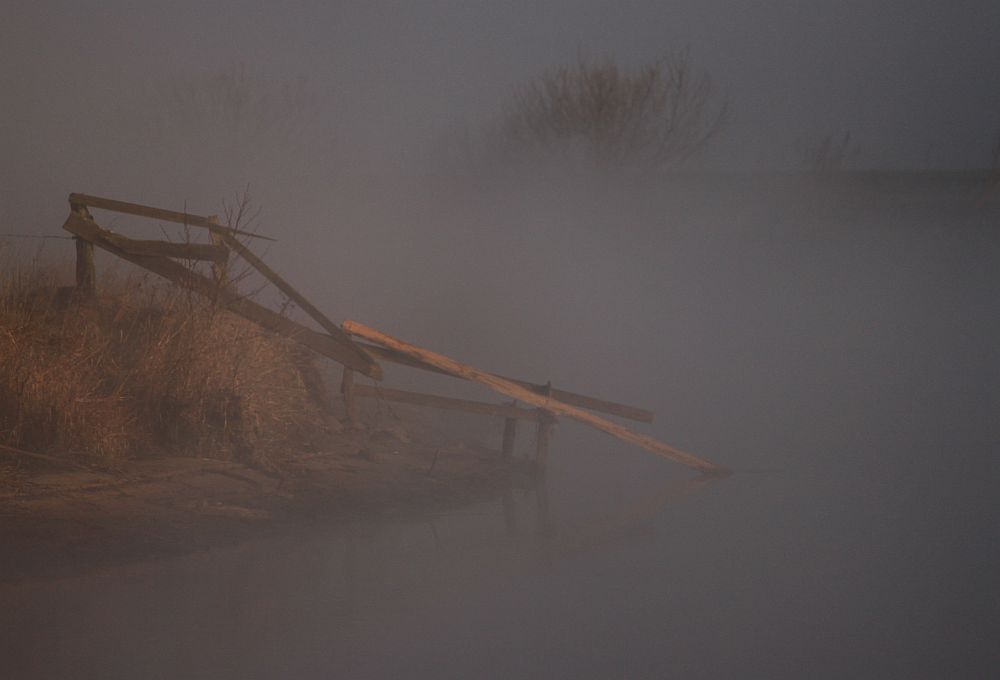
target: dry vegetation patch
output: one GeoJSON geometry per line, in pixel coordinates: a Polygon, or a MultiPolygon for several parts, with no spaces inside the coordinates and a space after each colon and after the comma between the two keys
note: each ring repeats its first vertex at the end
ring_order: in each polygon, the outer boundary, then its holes
{"type": "Polygon", "coordinates": [[[71,289],[58,288],[53,270],[7,271],[0,286],[0,444],[43,453],[86,454],[110,463],[125,457],[163,454],[204,456],[264,464],[336,427],[315,390],[320,381],[309,355],[290,341],[276,337],[198,297],[160,285],[143,276],[103,281],[99,298],[90,302],[74,298],[71,289]]]}

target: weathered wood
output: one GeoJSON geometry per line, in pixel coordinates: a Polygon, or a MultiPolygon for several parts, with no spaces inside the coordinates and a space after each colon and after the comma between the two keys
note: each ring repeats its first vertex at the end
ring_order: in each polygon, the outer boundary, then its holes
{"type": "Polygon", "coordinates": [[[204,228],[218,234],[234,234],[252,238],[274,241],[273,238],[236,229],[227,225],[221,225],[207,217],[163,209],[79,193],[70,193],[69,198],[70,205],[82,205],[132,215],[204,228]]]}
{"type": "MultiPolygon", "coordinates": [[[[649,423],[653,421],[653,413],[647,410],[559,389],[553,388],[552,397],[564,403],[637,421],[649,423]]],[[[414,358],[393,349],[361,342],[357,342],[358,346],[377,359],[441,374],[450,375],[450,373],[419,359],[414,358]]],[[[536,393],[544,392],[546,386],[496,374],[490,374],[536,393]]]]}
{"type": "Polygon", "coordinates": [[[71,213],[62,228],[126,260],[151,271],[175,283],[216,301],[225,308],[276,333],[292,339],[317,352],[377,380],[382,378],[381,367],[361,351],[330,336],[310,329],[229,290],[219,287],[210,279],[200,275],[169,259],[131,254],[118,247],[106,238],[108,232],[92,221],[71,213]]]}
{"type": "Polygon", "coordinates": [[[90,296],[94,295],[96,291],[96,270],[94,258],[94,249],[92,244],[86,240],[79,237],[75,239],[76,257],[76,288],[79,293],[90,296]]]}
{"type": "MultiPolygon", "coordinates": [[[[93,244],[83,239],[75,238],[76,262],[75,278],[77,293],[86,297],[92,297],[96,295],[96,271],[93,244]]],[[[71,204],[71,211],[82,218],[89,219],[90,215],[85,205],[79,204],[71,204]]]]}
{"type": "MultiPolygon", "coordinates": [[[[551,411],[547,410],[540,410],[540,419],[538,423],[536,437],[536,444],[535,463],[537,471],[544,474],[546,469],[551,438],[556,419],[551,411]]],[[[543,391],[538,395],[546,398],[552,398],[552,388],[550,382],[545,385],[543,391]]]]}
{"type": "MultiPolygon", "coordinates": [[[[516,441],[517,419],[509,417],[505,419],[502,440],[501,454],[505,458],[510,458],[513,453],[516,441]]],[[[517,403],[513,401],[512,405],[517,403]]]]}
{"type": "Polygon", "coordinates": [[[707,474],[719,476],[728,474],[727,469],[670,446],[651,437],[636,433],[605,419],[559,401],[552,397],[544,397],[515,383],[458,362],[447,357],[402,341],[353,321],[344,321],[344,329],[353,335],[395,350],[435,366],[452,375],[478,382],[515,399],[553,413],[569,417],[669,459],[707,474]]]}
{"type": "Polygon", "coordinates": [[[122,250],[134,255],[157,257],[166,257],[220,263],[226,263],[229,252],[225,246],[191,243],[178,243],[154,240],[138,240],[129,238],[113,232],[107,232],[104,236],[106,240],[122,250]]]}
{"type": "Polygon", "coordinates": [[[539,411],[520,408],[504,404],[494,404],[400,390],[396,389],[355,384],[353,388],[355,395],[359,397],[384,399],[382,400],[444,409],[461,411],[490,416],[535,421],[540,419],[539,411]]]}

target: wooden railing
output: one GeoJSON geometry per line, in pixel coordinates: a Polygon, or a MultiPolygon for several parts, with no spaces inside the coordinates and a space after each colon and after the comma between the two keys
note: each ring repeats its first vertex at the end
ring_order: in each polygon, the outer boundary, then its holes
{"type": "Polygon", "coordinates": [[[726,469],[588,412],[593,411],[649,423],[654,415],[647,410],[539,384],[485,372],[348,320],[341,328],[259,258],[240,239],[273,239],[219,223],[217,219],[83,194],[74,193],[69,195],[70,215],[62,226],[76,237],[77,260],[76,283],[81,296],[93,295],[97,289],[93,253],[95,246],[157,274],[182,287],[212,299],[225,308],[277,334],[287,337],[343,365],[341,389],[348,420],[357,421],[356,398],[373,398],[505,418],[501,453],[510,457],[514,448],[518,420],[536,423],[535,463],[543,471],[556,418],[566,416],[708,475],[728,475],[726,469]],[[496,404],[355,384],[355,371],[380,382],[384,374],[379,360],[477,382],[516,400],[510,403],[496,404]],[[241,295],[226,284],[224,272],[234,252],[292,300],[323,329],[323,333],[307,327],[241,295]],[[211,244],[187,243],[131,239],[101,227],[90,213],[89,208],[110,211],[206,229],[211,234],[211,244]],[[207,277],[174,260],[206,261],[213,264],[213,277],[207,277]],[[522,408],[518,402],[535,408],[522,408]]]}

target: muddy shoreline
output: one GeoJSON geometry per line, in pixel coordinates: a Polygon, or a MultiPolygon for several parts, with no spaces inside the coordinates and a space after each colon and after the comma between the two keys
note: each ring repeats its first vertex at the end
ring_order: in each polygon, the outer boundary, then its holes
{"type": "Polygon", "coordinates": [[[504,460],[497,450],[458,441],[421,442],[400,430],[366,429],[334,435],[320,450],[296,453],[272,471],[213,459],[176,457],[129,461],[113,471],[36,467],[19,476],[17,485],[0,490],[0,586],[72,576],[123,564],[166,558],[222,547],[315,525],[434,512],[493,497],[512,484],[529,483],[532,466],[523,460],[504,460]]]}

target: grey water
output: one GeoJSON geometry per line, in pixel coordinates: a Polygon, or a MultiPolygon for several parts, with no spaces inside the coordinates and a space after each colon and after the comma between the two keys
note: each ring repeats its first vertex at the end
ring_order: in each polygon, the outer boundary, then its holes
{"type": "MultiPolygon", "coordinates": [[[[753,187],[721,207],[710,192],[686,192],[653,221],[646,203],[630,231],[603,232],[592,225],[630,218],[619,203],[585,202],[565,222],[591,225],[577,232],[540,230],[537,225],[566,211],[496,204],[475,208],[482,221],[510,228],[476,230],[470,256],[449,274],[469,282],[436,317],[430,304],[452,283],[429,247],[423,289],[409,291],[413,328],[455,355],[479,338],[480,364],[517,375],[547,370],[557,385],[653,408],[657,422],[645,431],[735,470],[729,479],[702,484],[681,468],[571,423],[561,424],[544,483],[448,513],[344,524],[234,548],[30,586],[7,596],[4,631],[4,678],[992,678],[1000,667],[1000,554],[997,513],[1000,430],[1000,215],[961,192],[859,193],[808,200],[762,200],[753,187]],[[434,336],[431,329],[457,313],[470,328],[468,337],[434,336]],[[472,302],[497,289],[485,313],[472,302]],[[484,341],[508,327],[507,344],[484,341]]],[[[427,236],[414,232],[389,250],[427,236]]]]}

